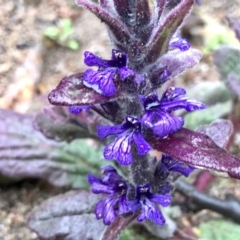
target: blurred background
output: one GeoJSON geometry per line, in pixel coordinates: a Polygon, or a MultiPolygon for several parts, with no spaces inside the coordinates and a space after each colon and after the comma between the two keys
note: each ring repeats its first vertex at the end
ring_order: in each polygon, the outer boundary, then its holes
{"type": "MultiPolygon", "coordinates": [[[[86,68],[83,63],[83,53],[87,50],[106,58],[110,56],[111,46],[104,25],[90,13],[75,5],[74,0],[0,0],[1,7],[0,14],[0,108],[13,110],[22,113],[34,114],[48,104],[47,95],[59,82],[65,76],[82,71],[86,68]]],[[[212,58],[213,51],[223,44],[240,48],[240,43],[226,21],[226,16],[240,16],[240,0],[201,0],[201,6],[195,5],[193,12],[184,25],[181,34],[190,41],[192,46],[203,52],[203,57],[200,63],[175,79],[173,84],[187,88],[190,96],[202,101],[206,100],[210,110],[197,115],[191,114],[186,115],[186,127],[193,129],[202,124],[206,124],[221,117],[226,119],[231,111],[231,94],[225,86],[212,58]]],[[[26,227],[26,218],[31,209],[47,198],[67,190],[63,188],[54,188],[43,181],[35,180],[27,180],[5,184],[0,181],[0,239],[7,240],[34,240],[38,237],[26,227]]],[[[194,213],[190,211],[185,212],[176,205],[169,209],[169,215],[176,219],[179,227],[204,240],[232,239],[236,240],[240,239],[240,230],[239,226],[211,211],[203,210],[194,213]],[[215,222],[206,225],[206,221],[220,219],[223,232],[220,236],[213,229],[219,230],[215,222]],[[228,237],[235,232],[233,238],[228,237]]],[[[223,199],[230,194],[240,199],[240,183],[235,180],[208,176],[209,182],[202,190],[213,196],[223,199]]],[[[121,240],[134,239],[141,240],[146,239],[141,233],[137,239],[134,231],[142,233],[140,228],[125,233],[121,240]]],[[[240,141],[240,135],[236,135],[234,145],[230,150],[234,153],[239,155],[240,141]]],[[[196,173],[187,181],[194,182],[197,177],[196,173]]],[[[148,236],[148,239],[157,239],[152,236],[148,236]]],[[[240,62],[239,58],[233,60],[240,62]]]]}

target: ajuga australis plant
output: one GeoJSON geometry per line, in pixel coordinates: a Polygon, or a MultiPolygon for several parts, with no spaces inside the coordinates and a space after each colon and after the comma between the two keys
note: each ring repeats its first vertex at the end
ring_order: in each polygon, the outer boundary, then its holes
{"type": "Polygon", "coordinates": [[[187,176],[194,170],[193,166],[180,161],[168,155],[163,155],[160,161],[155,159],[150,153],[153,148],[152,143],[155,139],[164,139],[181,129],[185,123],[183,117],[174,115],[174,110],[183,109],[189,112],[206,108],[204,104],[188,98],[184,89],[176,87],[169,87],[161,94],[157,91],[168,81],[188,67],[194,66],[200,59],[201,55],[199,51],[190,49],[190,45],[187,40],[180,38],[180,27],[189,13],[194,2],[193,0],[182,1],[173,7],[171,1],[155,1],[154,6],[150,6],[149,1],[145,0],[104,0],[97,4],[82,0],[76,0],[77,5],[87,8],[106,24],[113,47],[110,60],[106,60],[87,51],[84,54],[84,62],[89,68],[85,72],[76,74],[63,79],[57,88],[50,93],[49,99],[52,104],[68,106],[73,115],[91,109],[96,111],[107,120],[107,125],[97,125],[97,133],[100,139],[108,139],[103,153],[105,160],[114,160],[128,168],[128,176],[124,178],[118,174],[116,169],[109,166],[102,168],[103,174],[101,178],[89,174],[88,180],[92,187],[92,192],[96,194],[102,193],[106,194],[106,198],[98,202],[95,209],[96,219],[103,219],[104,224],[109,225],[120,215],[137,213],[137,221],[150,220],[159,225],[163,225],[165,221],[158,205],[165,207],[170,204],[172,187],[172,175],[178,174],[187,176]],[[73,87],[76,94],[72,94],[73,87]]]}
{"type": "MultiPolygon", "coordinates": [[[[151,222],[162,227],[166,221],[160,208],[169,206],[175,181],[181,176],[187,177],[197,168],[208,169],[235,178],[240,178],[240,163],[237,157],[231,155],[215,142],[208,136],[203,133],[195,132],[184,128],[184,116],[176,115],[175,111],[181,109],[189,112],[201,110],[207,108],[204,103],[186,97],[186,91],[179,87],[170,87],[168,83],[185,70],[192,67],[200,61],[201,53],[197,50],[191,48],[189,42],[181,37],[180,32],[181,27],[191,11],[195,0],[182,0],[178,1],[164,0],[100,0],[97,5],[89,0],[76,0],[77,5],[85,8],[93,13],[106,25],[113,49],[108,59],[104,59],[87,50],[84,54],[84,62],[86,66],[86,71],[62,78],[58,86],[49,94],[50,104],[68,107],[70,112],[78,117],[85,112],[94,112],[98,114],[98,123],[95,130],[99,138],[105,145],[103,152],[105,160],[114,161],[116,167],[107,164],[101,169],[102,175],[88,174],[88,181],[91,186],[92,193],[101,196],[95,203],[95,217],[107,225],[113,226],[118,219],[135,219],[139,222],[151,222]],[[160,157],[153,156],[153,150],[161,152],[160,157]]],[[[221,129],[226,126],[220,122],[217,134],[221,138],[221,129]]]]}

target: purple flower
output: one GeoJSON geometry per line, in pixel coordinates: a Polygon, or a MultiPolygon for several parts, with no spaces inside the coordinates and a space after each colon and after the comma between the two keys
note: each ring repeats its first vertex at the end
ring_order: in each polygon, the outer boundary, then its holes
{"type": "Polygon", "coordinates": [[[131,151],[132,147],[132,142],[134,142],[136,146],[139,155],[144,155],[151,150],[151,146],[146,142],[141,133],[141,123],[139,119],[135,117],[128,116],[123,124],[112,126],[99,125],[97,131],[98,129],[98,135],[101,139],[105,138],[110,135],[115,135],[119,134],[114,141],[105,147],[104,152],[104,156],[107,160],[116,159],[120,164],[124,165],[128,165],[132,163],[133,159],[131,151]]]}
{"type": "Polygon", "coordinates": [[[172,171],[180,173],[186,177],[188,177],[195,169],[195,167],[188,165],[171,157],[167,155],[163,154],[162,157],[161,162],[159,163],[157,168],[155,174],[159,174],[168,173],[172,171]]]}
{"type": "Polygon", "coordinates": [[[186,51],[190,49],[190,45],[188,41],[185,39],[178,37],[173,37],[170,42],[169,44],[170,48],[177,48],[182,51],[186,51]]]}
{"type": "Polygon", "coordinates": [[[152,129],[153,133],[159,137],[164,137],[177,131],[183,127],[184,121],[183,117],[179,116],[175,116],[170,113],[175,110],[184,109],[189,112],[200,109],[204,109],[206,106],[202,103],[195,100],[184,97],[186,93],[185,89],[179,88],[171,87],[163,94],[160,100],[155,92],[146,97],[140,96],[142,102],[145,109],[145,112],[142,118],[142,123],[148,128],[152,129]]]}
{"type": "Polygon", "coordinates": [[[130,208],[133,213],[138,212],[136,211],[141,210],[139,215],[137,219],[140,223],[141,222],[147,219],[159,225],[164,225],[165,221],[165,220],[162,214],[159,209],[158,205],[156,204],[159,204],[164,207],[168,206],[169,205],[171,200],[171,196],[167,194],[165,195],[159,194],[155,194],[150,192],[150,186],[151,185],[147,184],[143,186],[138,186],[136,189],[136,198],[133,200],[128,202],[130,208]]]}
{"type": "Polygon", "coordinates": [[[127,186],[126,182],[117,172],[112,166],[107,166],[103,168],[103,174],[101,179],[91,174],[88,175],[88,181],[92,186],[92,192],[96,194],[108,194],[109,196],[102,200],[98,202],[95,208],[95,214],[97,219],[103,219],[104,225],[109,225],[115,220],[117,216],[131,211],[127,204],[126,196],[127,186]]]}
{"type": "Polygon", "coordinates": [[[86,70],[83,76],[83,81],[84,85],[93,89],[97,92],[106,96],[113,96],[116,92],[116,87],[114,81],[118,75],[122,81],[130,76],[136,76],[136,81],[140,83],[143,79],[132,70],[126,66],[127,64],[127,55],[121,51],[113,49],[112,52],[112,60],[105,60],[100,58],[96,56],[92,53],[88,51],[84,53],[84,57],[85,57],[84,61],[87,66],[97,66],[98,70],[97,71],[90,69],[86,70]]]}
{"type": "Polygon", "coordinates": [[[89,110],[90,108],[90,106],[69,106],[69,110],[71,113],[76,115],[82,112],[82,110],[89,110]]]}

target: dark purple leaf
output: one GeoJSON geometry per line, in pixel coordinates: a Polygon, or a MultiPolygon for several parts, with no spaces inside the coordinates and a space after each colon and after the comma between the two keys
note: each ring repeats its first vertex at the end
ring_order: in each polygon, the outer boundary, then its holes
{"type": "Polygon", "coordinates": [[[152,19],[153,24],[158,24],[158,22],[160,19],[162,15],[166,1],[167,0],[157,0],[159,1],[154,1],[155,6],[154,7],[152,19]]]}
{"type": "Polygon", "coordinates": [[[103,225],[102,221],[98,221],[93,211],[95,204],[100,200],[99,196],[85,191],[73,191],[54,197],[53,197],[44,202],[38,207],[30,213],[28,224],[31,230],[37,233],[40,240],[101,240],[106,227],[103,225]]]}
{"type": "Polygon", "coordinates": [[[173,9],[166,17],[163,22],[159,21],[158,25],[154,30],[150,38],[146,47],[146,61],[151,64],[152,63],[161,56],[167,52],[169,46],[169,42],[171,38],[173,35],[181,25],[186,17],[190,11],[194,3],[194,0],[183,0],[180,4],[173,9]]]}
{"type": "Polygon", "coordinates": [[[143,28],[148,24],[150,20],[150,16],[149,1],[147,0],[137,0],[136,3],[136,23],[139,28],[141,27],[143,28]]]}
{"type": "Polygon", "coordinates": [[[230,120],[219,119],[209,124],[211,125],[204,125],[197,128],[197,132],[205,134],[211,138],[219,147],[224,148],[228,142],[229,139],[233,130],[233,126],[230,120]]]}
{"type": "Polygon", "coordinates": [[[165,139],[161,139],[153,138],[149,140],[155,150],[161,151],[179,160],[191,165],[202,168],[210,170],[215,170],[216,172],[225,173],[230,177],[240,179],[240,161],[237,157],[230,154],[225,150],[216,145],[209,137],[201,133],[199,133],[183,128],[175,134],[170,135],[165,139]]]}
{"type": "MultiPolygon", "coordinates": [[[[188,51],[181,51],[177,49],[175,50],[170,51],[159,59],[156,63],[151,66],[149,66],[150,78],[152,82],[155,82],[160,76],[160,74],[163,68],[167,67],[167,69],[170,73],[169,78],[173,78],[178,75],[180,74],[188,68],[191,68],[197,64],[198,64],[202,56],[201,52],[197,50],[193,49],[189,49],[188,51]]],[[[159,83],[155,83],[160,85],[162,83],[161,80],[159,83]]]]}
{"type": "Polygon", "coordinates": [[[97,118],[91,113],[87,111],[83,111],[83,112],[77,115],[72,114],[67,107],[55,106],[46,108],[37,114],[34,121],[34,125],[36,129],[40,131],[48,138],[53,139],[57,141],[65,141],[69,142],[75,139],[80,138],[98,138],[95,134],[95,128],[97,124],[97,118]]]}
{"type": "Polygon", "coordinates": [[[110,11],[111,7],[114,7],[112,6],[111,5],[111,0],[99,0],[100,5],[104,8],[109,8],[110,11]]]}
{"type": "Polygon", "coordinates": [[[61,187],[86,188],[89,186],[86,179],[86,175],[90,172],[97,172],[104,162],[99,160],[102,159],[102,153],[101,149],[97,150],[94,146],[92,142],[88,142],[81,140],[76,140],[70,143],[72,144],[62,143],[57,143],[47,139],[39,132],[34,129],[32,124],[33,120],[32,116],[27,116],[7,110],[0,110],[0,173],[5,176],[17,181],[26,178],[39,178],[47,181],[54,186],[61,187]]]}
{"type": "MultiPolygon", "coordinates": [[[[126,48],[128,43],[129,44],[131,40],[131,35],[128,30],[126,26],[120,20],[115,17],[114,13],[108,11],[110,10],[106,9],[105,9],[89,1],[85,0],[76,0],[76,4],[77,4],[86,8],[94,14],[102,21],[106,24],[111,31],[113,35],[115,37],[114,39],[116,42],[125,43],[126,48]]],[[[124,51],[126,50],[124,49],[119,49],[124,51]]]]}
{"type": "Polygon", "coordinates": [[[129,16],[128,15],[128,5],[129,1],[127,0],[112,0],[114,3],[114,7],[115,5],[116,10],[123,21],[124,22],[126,23],[129,16]]]}
{"type": "MultiPolygon", "coordinates": [[[[82,73],[78,73],[62,79],[57,87],[52,91],[51,92],[48,97],[50,103],[54,105],[69,106],[74,106],[81,105],[85,106],[104,103],[111,100],[110,99],[110,98],[104,96],[98,93],[92,89],[87,87],[83,84],[82,79],[83,74],[82,73]]],[[[113,96],[111,99],[112,99],[117,96],[113,96]]]]}

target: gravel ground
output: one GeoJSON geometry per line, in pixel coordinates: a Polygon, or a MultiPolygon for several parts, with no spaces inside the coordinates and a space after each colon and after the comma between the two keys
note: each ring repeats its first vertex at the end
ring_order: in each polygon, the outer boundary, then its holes
{"type": "Polygon", "coordinates": [[[1,187],[0,190],[0,240],[37,240],[38,238],[36,234],[32,232],[26,227],[27,217],[30,212],[34,207],[38,205],[44,200],[50,197],[58,194],[63,192],[63,190],[54,188],[41,182],[34,180],[28,180],[30,181],[25,181],[9,186],[1,187]]]}

